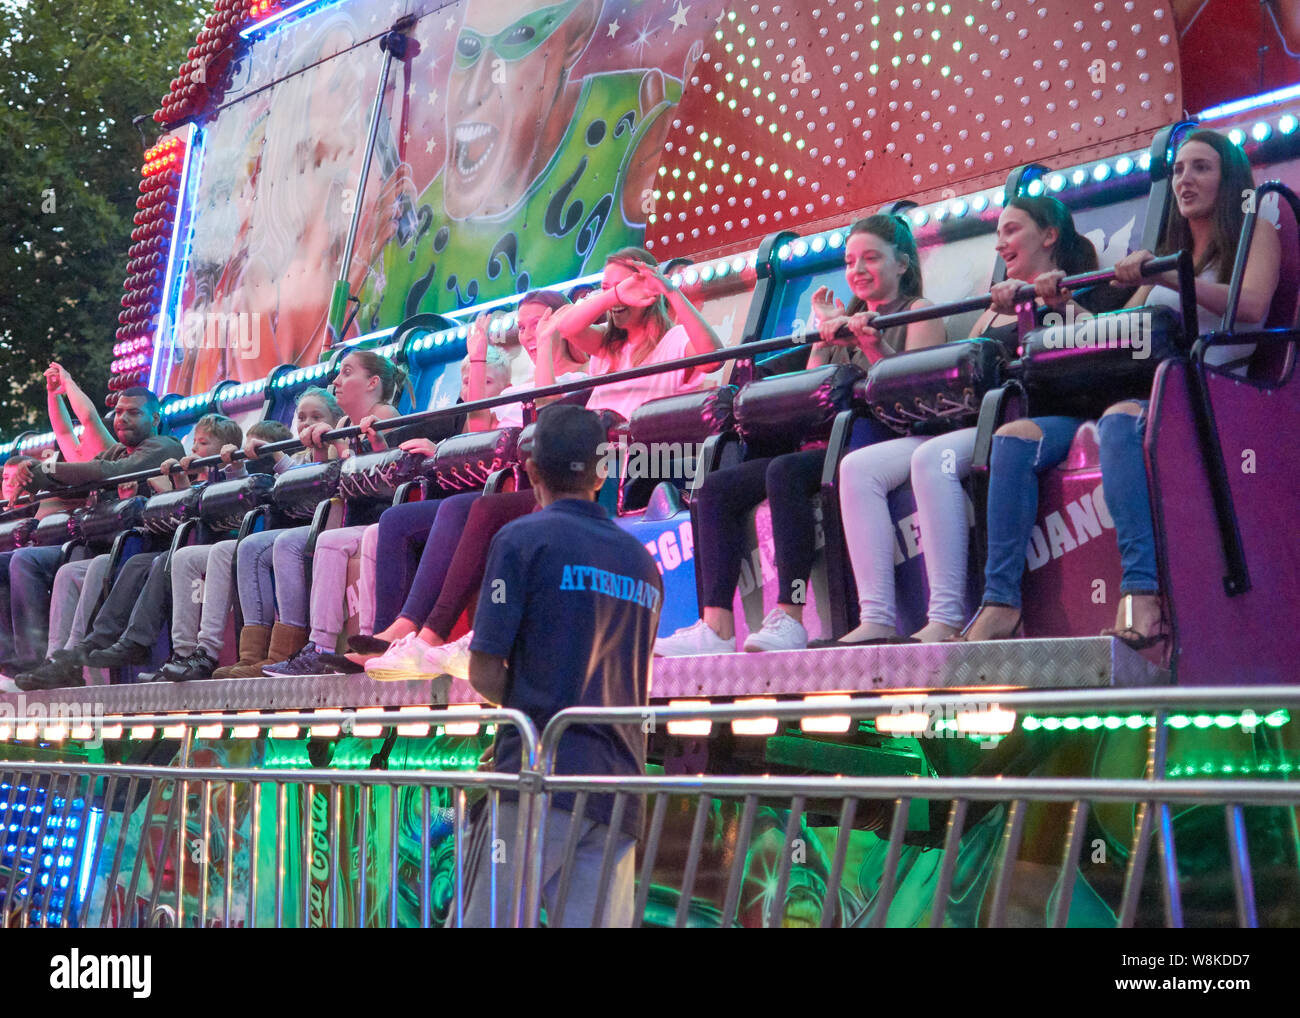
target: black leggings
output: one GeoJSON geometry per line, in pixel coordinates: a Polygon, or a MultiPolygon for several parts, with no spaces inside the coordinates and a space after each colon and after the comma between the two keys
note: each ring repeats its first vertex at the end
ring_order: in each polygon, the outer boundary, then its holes
{"type": "Polygon", "coordinates": [[[696,553],[703,573],[704,606],[731,609],[745,551],[745,527],[749,511],[759,506],[765,498],[769,501],[780,590],[779,602],[793,604],[806,602],[806,588],[815,553],[815,516],[812,498],[819,493],[825,450],[819,449],[748,461],[707,475],[697,500],[699,531],[696,553]]]}

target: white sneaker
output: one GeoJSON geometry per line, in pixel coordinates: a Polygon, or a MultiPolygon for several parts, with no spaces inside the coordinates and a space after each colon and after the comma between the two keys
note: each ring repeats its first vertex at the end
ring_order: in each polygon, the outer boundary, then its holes
{"type": "Polygon", "coordinates": [[[680,629],[669,636],[656,639],[653,654],[658,657],[691,656],[732,653],[736,652],[735,639],[722,639],[702,618],[691,626],[680,629]]]}
{"type": "Polygon", "coordinates": [[[470,653],[469,648],[474,634],[472,629],[456,641],[433,647],[425,647],[423,676],[437,676],[445,674],[457,678],[468,680],[470,653]]]}
{"type": "Polygon", "coordinates": [[[7,675],[0,673],[0,693],[16,693],[21,692],[14,679],[7,675]]]}
{"type": "Polygon", "coordinates": [[[805,649],[808,644],[808,634],[803,625],[778,607],[767,614],[759,631],[751,633],[744,642],[743,649],[747,652],[779,651],[805,649]]]}
{"type": "Polygon", "coordinates": [[[417,678],[425,673],[424,654],[430,647],[418,638],[418,633],[410,633],[393,642],[388,649],[380,656],[371,660],[366,666],[366,672],[369,677],[377,681],[399,681],[417,678]]]}

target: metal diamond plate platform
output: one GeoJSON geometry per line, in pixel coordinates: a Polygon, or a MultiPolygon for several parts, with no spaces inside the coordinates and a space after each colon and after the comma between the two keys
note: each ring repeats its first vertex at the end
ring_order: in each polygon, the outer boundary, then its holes
{"type": "Polygon", "coordinates": [[[83,704],[94,705],[109,714],[193,711],[276,710],[398,706],[440,706],[448,703],[451,680],[446,676],[431,680],[376,682],[363,674],[215,680],[184,684],[150,683],[123,685],[100,685],[22,694],[0,694],[0,702],[83,704]]]}
{"type": "Polygon", "coordinates": [[[651,698],[801,694],[813,692],[861,692],[881,690],[1016,687],[1039,689],[1133,687],[1169,684],[1170,675],[1115,639],[1096,638],[1038,639],[958,644],[895,645],[655,659],[651,688],[651,698]]]}

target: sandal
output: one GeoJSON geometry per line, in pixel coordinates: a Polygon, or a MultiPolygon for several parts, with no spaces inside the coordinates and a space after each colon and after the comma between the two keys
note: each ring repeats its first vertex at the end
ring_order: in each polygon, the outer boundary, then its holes
{"type": "MultiPolygon", "coordinates": [[[[1014,606],[997,604],[982,604],[976,614],[967,625],[960,634],[944,639],[943,643],[970,642],[985,642],[983,641],[971,641],[968,635],[986,607],[1004,607],[1009,608],[1014,606]]],[[[1015,639],[1023,637],[1023,611],[1017,617],[1015,624],[1009,633],[990,638],[996,640],[1015,639]]]]}
{"type": "Polygon", "coordinates": [[[1133,626],[1133,595],[1127,594],[1122,597],[1126,625],[1122,628],[1104,628],[1100,635],[1117,639],[1133,650],[1140,651],[1151,648],[1167,641],[1170,635],[1166,628],[1164,611],[1162,602],[1156,631],[1146,635],[1133,626]]]}

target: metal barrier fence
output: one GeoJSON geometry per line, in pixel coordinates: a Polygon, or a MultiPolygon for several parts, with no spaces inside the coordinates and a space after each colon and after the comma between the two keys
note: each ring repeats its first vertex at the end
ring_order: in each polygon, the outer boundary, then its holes
{"type": "MultiPolygon", "coordinates": [[[[498,829],[502,793],[520,797],[524,818],[535,786],[528,778],[537,753],[538,734],[526,716],[512,710],[484,710],[461,714],[433,710],[372,715],[344,712],[134,716],[109,720],[111,724],[170,733],[177,743],[176,766],[0,761],[0,912],[8,926],[243,925],[249,926],[432,925],[435,893],[443,890],[450,924],[460,926],[465,910],[465,860],[471,795],[483,798],[482,813],[494,844],[506,840],[498,829]],[[322,733],[388,734],[434,725],[511,725],[519,732],[527,766],[521,774],[469,771],[189,767],[195,739],[273,735],[294,738],[299,728],[322,733]],[[434,831],[441,827],[452,855],[450,885],[435,889],[440,873],[432,857],[434,831]],[[450,797],[450,807],[434,806],[434,792],[450,797]],[[344,839],[345,816],[355,818],[344,839]],[[187,914],[187,900],[196,902],[193,917],[187,914]],[[382,859],[371,846],[384,846],[382,859]]],[[[528,831],[522,819],[512,838],[525,847],[503,867],[493,867],[487,891],[494,905],[500,897],[509,925],[532,925],[520,912],[528,831]]]]}
{"type": "Polygon", "coordinates": [[[0,761],[0,913],[11,926],[189,925],[374,926],[465,924],[471,840],[480,842],[489,908],[505,925],[538,926],[544,905],[547,925],[581,924],[612,909],[618,864],[629,865],[618,830],[627,810],[644,804],[647,815],[630,915],[641,925],[658,875],[669,873],[677,898],[665,925],[688,926],[706,881],[717,895],[716,925],[734,926],[746,909],[746,882],[755,880],[748,846],[761,810],[776,820],[771,872],[764,875],[761,921],[780,926],[811,816],[832,817],[834,832],[816,925],[886,926],[904,878],[908,820],[918,803],[945,804],[940,856],[927,883],[929,926],[950,920],[961,847],[981,809],[988,828],[983,924],[997,927],[1016,921],[1011,896],[1032,810],[1059,803],[1068,811],[1051,882],[1050,927],[1068,925],[1090,816],[1116,803],[1134,806],[1115,926],[1141,922],[1140,903],[1154,847],[1164,925],[1184,926],[1185,910],[1174,825],[1177,812],[1197,806],[1221,810],[1236,923],[1245,927],[1261,922],[1247,821],[1251,809],[1285,810],[1292,834],[1290,870],[1300,867],[1295,820],[1300,788],[1288,780],[1168,780],[1164,777],[1171,726],[1253,728],[1268,736],[1276,713],[1300,707],[1300,690],[1231,688],[946,695],[836,701],[562,711],[539,737],[527,718],[515,711],[390,713],[364,719],[390,732],[411,724],[511,724],[520,732],[527,764],[519,774],[466,771],[190,766],[189,750],[198,740],[286,726],[358,726],[356,712],[129,717],[127,726],[160,726],[180,735],[176,766],[0,761]],[[764,732],[781,721],[798,721],[810,732],[843,731],[856,721],[874,720],[878,731],[899,734],[1007,734],[1026,727],[1026,711],[1049,711],[1081,723],[1060,728],[1086,732],[1081,711],[1130,712],[1118,727],[1145,738],[1146,774],[1138,780],[1059,777],[870,777],[749,775],[575,776],[554,773],[560,738],[574,726],[632,725],[649,733],[692,722],[764,732]],[[856,825],[872,811],[881,818],[879,882],[866,909],[844,916],[837,907],[856,825]],[[596,794],[610,796],[610,823],[591,832],[548,830],[547,817],[581,815],[596,794]],[[724,806],[732,817],[725,868],[706,845],[706,833],[724,806]],[[578,881],[589,881],[581,914],[568,914],[578,881]],[[481,819],[470,839],[470,799],[482,797],[481,819]],[[572,813],[551,809],[554,795],[574,794],[572,813]],[[579,864],[578,843],[590,835],[601,839],[579,864]],[[503,809],[503,794],[520,801],[503,809]]]}

